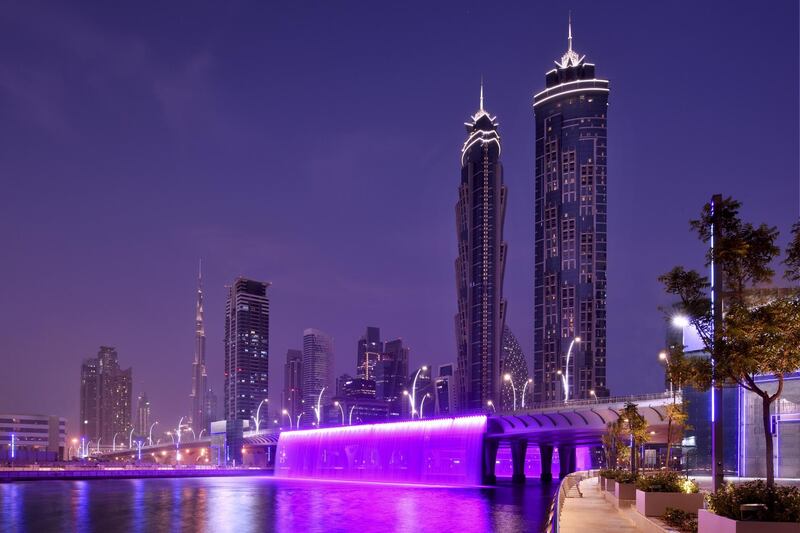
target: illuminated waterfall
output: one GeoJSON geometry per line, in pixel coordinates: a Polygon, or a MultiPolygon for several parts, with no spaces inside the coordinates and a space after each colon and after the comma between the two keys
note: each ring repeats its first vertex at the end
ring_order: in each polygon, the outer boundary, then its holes
{"type": "Polygon", "coordinates": [[[289,478],[308,478],[379,482],[461,485],[479,485],[481,481],[481,467],[483,440],[486,432],[486,416],[468,416],[464,417],[339,427],[284,432],[279,436],[275,470],[276,477],[289,478]]]}

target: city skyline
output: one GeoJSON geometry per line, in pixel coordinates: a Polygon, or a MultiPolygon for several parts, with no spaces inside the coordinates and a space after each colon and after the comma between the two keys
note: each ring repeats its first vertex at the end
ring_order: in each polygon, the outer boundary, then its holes
{"type": "MultiPolygon", "coordinates": [[[[142,141],[150,115],[118,136],[146,147],[151,162],[131,169],[117,166],[133,155],[118,147],[91,172],[96,152],[83,153],[96,131],[91,123],[76,121],[74,88],[53,65],[42,65],[40,76],[28,76],[7,64],[1,89],[6,98],[15,98],[14,87],[38,86],[55,72],[63,91],[27,126],[8,136],[9,168],[15,176],[1,216],[8,263],[0,268],[4,298],[10,305],[3,312],[3,361],[14,365],[16,375],[1,382],[7,411],[52,413],[67,417],[72,431],[78,410],[59,398],[76,398],[75,379],[80,360],[102,344],[116,345],[126,363],[135,367],[134,394],[147,390],[156,419],[186,414],[187,366],[192,357],[192,274],[198,255],[206,259],[208,343],[211,385],[221,391],[223,285],[240,274],[273,281],[273,353],[298,346],[306,326],[329,331],[341,349],[334,373],[353,372],[350,347],[367,324],[381,324],[390,339],[401,335],[412,349],[412,367],[422,361],[441,364],[455,360],[452,336],[452,170],[461,135],[457,127],[466,109],[474,108],[475,86],[483,72],[493,111],[503,118],[504,159],[510,199],[506,225],[510,254],[506,285],[513,291],[508,320],[531,364],[533,144],[529,96],[540,89],[541,77],[564,47],[565,6],[541,6],[534,19],[525,9],[503,16],[502,25],[510,29],[498,45],[488,44],[473,64],[458,64],[439,81],[432,64],[401,61],[376,71],[376,84],[389,91],[377,104],[358,76],[351,85],[337,80],[312,108],[304,108],[264,74],[238,72],[242,85],[275,88],[264,103],[244,89],[219,88],[218,73],[240,56],[208,44],[205,57],[192,34],[184,36],[189,49],[175,57],[175,78],[167,75],[163,64],[138,76],[157,76],[170,131],[165,145],[178,153],[174,158],[142,141]],[[292,174],[296,188],[270,172],[272,163],[286,171],[286,161],[252,156],[261,143],[224,144],[221,159],[208,160],[202,152],[212,139],[190,135],[192,113],[176,104],[174,91],[189,87],[200,98],[229,102],[234,96],[256,105],[255,116],[265,118],[275,112],[286,123],[293,114],[322,112],[326,122],[345,118],[363,100],[362,114],[374,113],[379,121],[335,130],[346,146],[366,145],[369,151],[352,161],[340,148],[312,138],[301,152],[287,138],[275,138],[261,119],[250,125],[236,105],[203,119],[225,131],[247,131],[249,140],[265,134],[297,165],[297,154],[318,154],[292,174]],[[284,193],[289,215],[273,202],[258,216],[244,214],[241,224],[225,222],[242,197],[219,194],[230,178],[264,196],[271,184],[284,193]],[[35,164],[13,137],[41,140],[64,165],[58,172],[68,184],[98,191],[69,195],[61,207],[60,184],[52,184],[36,202],[31,195],[54,170],[48,160],[35,164]],[[197,177],[196,200],[209,215],[200,223],[171,208],[184,195],[187,176],[197,177]],[[388,119],[413,104],[432,127],[424,139],[388,119]],[[422,150],[424,164],[412,172],[387,170],[396,149],[406,150],[422,150]],[[346,194],[314,177],[333,170],[344,180],[346,194]],[[38,398],[25,389],[34,379],[60,399],[38,398]],[[123,235],[128,250],[105,243],[108,231],[123,235]],[[36,307],[45,295],[59,299],[44,317],[36,307]],[[125,309],[105,305],[112,290],[126,304],[125,309]],[[35,376],[35,365],[53,368],[52,375],[35,376]],[[370,195],[394,200],[389,204],[368,202],[370,195]],[[33,252],[33,244],[52,241],[49,249],[33,252]],[[56,264],[60,274],[57,282],[46,279],[56,264]],[[124,201],[115,188],[131,195],[136,206],[124,201]],[[35,277],[38,292],[23,295],[35,277]],[[413,80],[396,82],[397,70],[413,80]],[[163,185],[158,200],[149,188],[163,185]],[[20,219],[36,221],[17,230],[20,219]],[[140,222],[143,207],[153,217],[140,222]],[[48,224],[51,210],[60,227],[48,224]],[[279,100],[290,113],[273,107],[279,100]],[[299,229],[284,232],[293,220],[299,229]]],[[[615,21],[620,8],[573,7],[577,46],[602,62],[603,75],[614,81],[612,169],[616,207],[609,212],[610,256],[619,293],[610,297],[609,352],[617,353],[609,367],[610,388],[619,393],[653,389],[661,382],[657,362],[648,356],[657,353],[664,323],[655,306],[664,302],[654,278],[664,266],[693,255],[684,249],[687,219],[712,191],[744,197],[747,216],[787,227],[797,214],[795,196],[782,191],[796,187],[796,127],[782,123],[767,140],[747,132],[786,105],[797,106],[794,89],[769,80],[767,72],[791,70],[773,51],[796,48],[796,33],[787,28],[797,9],[778,5],[785,15],[695,6],[681,18],[648,5],[615,21]],[[697,63],[699,49],[718,60],[720,72],[747,69],[743,78],[720,94],[674,82],[676,74],[701,80],[709,74],[697,63]],[[673,43],[670,57],[659,49],[672,35],[657,18],[681,22],[688,38],[673,43]],[[745,149],[771,153],[765,165],[721,157],[745,149]],[[688,157],[680,163],[662,160],[662,144],[675,143],[688,157]],[[692,131],[665,123],[674,114],[698,126],[692,131]],[[758,112],[739,105],[753,94],[764,95],[758,112]],[[654,376],[649,382],[627,383],[634,372],[654,376]],[[771,187],[752,187],[756,179],[774,180],[771,187]],[[654,127],[636,122],[648,112],[654,127]],[[641,257],[644,263],[634,271],[629,262],[641,257]],[[737,105],[736,118],[725,111],[737,105]]],[[[73,43],[65,52],[69,64],[89,65],[119,95],[118,79],[132,75],[109,68],[104,57],[86,57],[73,35],[115,35],[98,15],[74,14],[60,21],[44,16],[56,42],[73,43]]],[[[136,43],[157,48],[134,22],[109,44],[129,53],[127,66],[139,67],[136,43]]],[[[3,39],[22,43],[20,54],[35,54],[19,32],[9,31],[3,39]]],[[[391,24],[388,47],[401,49],[405,41],[391,24]]],[[[456,58],[456,49],[442,45],[431,60],[441,65],[443,54],[456,58]]],[[[279,377],[282,357],[274,357],[270,373],[279,377]]],[[[272,401],[277,403],[282,384],[272,380],[272,401]]],[[[268,70],[245,53],[240,61],[268,70]]],[[[458,12],[459,25],[477,15],[458,12]]],[[[14,128],[20,119],[6,108],[14,128]]]]}

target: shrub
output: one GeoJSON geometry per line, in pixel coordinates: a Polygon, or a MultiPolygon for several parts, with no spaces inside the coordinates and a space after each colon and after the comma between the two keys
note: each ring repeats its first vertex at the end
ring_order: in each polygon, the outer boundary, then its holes
{"type": "Polygon", "coordinates": [[[615,476],[615,480],[619,483],[627,484],[628,483],[635,483],[638,478],[636,474],[623,470],[618,470],[615,476]]]}
{"type": "Polygon", "coordinates": [[[616,472],[612,469],[600,469],[599,474],[599,476],[608,479],[613,479],[614,473],[616,472]]]}
{"type": "Polygon", "coordinates": [[[775,486],[770,489],[762,479],[737,485],[728,483],[716,493],[707,495],[706,499],[709,509],[718,515],[737,520],[741,520],[740,506],[744,504],[764,504],[767,509],[757,518],[762,521],[783,522],[800,522],[800,490],[796,487],[787,487],[775,486]]]}
{"type": "Polygon", "coordinates": [[[699,492],[699,487],[695,481],[684,477],[676,472],[667,471],[640,477],[636,482],[636,488],[645,492],[672,492],[695,493],[699,492]]]}
{"type": "Polygon", "coordinates": [[[679,509],[667,507],[665,514],[662,518],[664,522],[668,525],[676,528],[683,532],[692,533],[697,533],[698,527],[697,516],[679,509]]]}

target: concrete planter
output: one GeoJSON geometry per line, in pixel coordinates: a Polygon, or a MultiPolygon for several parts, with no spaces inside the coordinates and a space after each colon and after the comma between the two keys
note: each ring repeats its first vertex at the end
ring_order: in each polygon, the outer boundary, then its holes
{"type": "Polygon", "coordinates": [[[632,501],[636,499],[636,492],[635,483],[616,483],[615,491],[615,495],[618,500],[628,500],[632,501]]]}
{"type": "Polygon", "coordinates": [[[607,479],[606,481],[605,490],[610,493],[615,494],[615,491],[616,481],[612,479],[607,479]]]}
{"type": "Polygon", "coordinates": [[[698,514],[698,533],[796,533],[800,532],[800,524],[787,522],[739,521],[717,515],[710,511],[701,508],[698,514]]]}
{"type": "Polygon", "coordinates": [[[667,507],[679,509],[689,513],[696,514],[698,510],[703,508],[704,496],[700,493],[692,494],[688,494],[680,492],[644,492],[638,489],[636,491],[636,510],[641,514],[645,516],[663,516],[667,507]]]}

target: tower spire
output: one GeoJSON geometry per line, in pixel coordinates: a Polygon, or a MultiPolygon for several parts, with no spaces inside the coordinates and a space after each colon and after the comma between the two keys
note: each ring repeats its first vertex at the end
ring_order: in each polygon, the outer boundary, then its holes
{"type": "Polygon", "coordinates": [[[573,50],[572,45],[572,38],[571,17],[571,11],[570,9],[568,16],[568,51],[572,51],[573,50]]]}
{"type": "Polygon", "coordinates": [[[484,89],[483,76],[481,76],[480,91],[480,102],[479,111],[483,112],[484,110],[484,89]]]}

